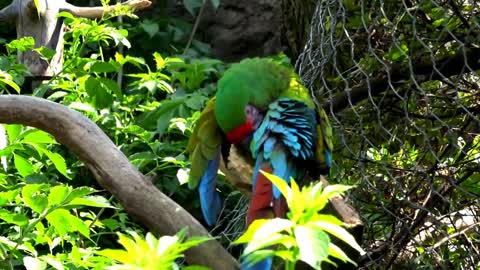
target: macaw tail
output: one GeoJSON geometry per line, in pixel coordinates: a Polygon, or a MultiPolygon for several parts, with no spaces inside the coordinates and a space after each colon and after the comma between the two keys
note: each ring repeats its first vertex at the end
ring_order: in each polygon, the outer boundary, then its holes
{"type": "Polygon", "coordinates": [[[198,190],[199,190],[200,201],[202,212],[206,222],[209,226],[213,226],[216,222],[219,213],[220,213],[222,205],[221,199],[216,189],[216,183],[217,177],[220,161],[220,146],[216,154],[214,159],[208,162],[207,168],[203,176],[201,177],[198,190]]]}

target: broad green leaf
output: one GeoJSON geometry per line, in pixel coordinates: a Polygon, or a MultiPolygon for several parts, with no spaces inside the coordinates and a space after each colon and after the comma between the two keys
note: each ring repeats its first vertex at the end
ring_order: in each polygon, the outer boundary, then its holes
{"type": "Polygon", "coordinates": [[[356,266],[358,265],[346,255],[344,251],[339,248],[339,247],[332,243],[330,243],[329,248],[329,255],[341,260],[344,262],[348,262],[356,266]]]}
{"type": "Polygon", "coordinates": [[[41,46],[41,47],[33,49],[33,51],[37,52],[44,60],[49,61],[53,58],[56,53],[56,51],[51,49],[44,46],[41,46]]]}
{"type": "Polygon", "coordinates": [[[287,182],[279,177],[269,173],[261,170],[260,173],[261,173],[278,188],[282,195],[286,198],[287,202],[287,203],[292,199],[291,196],[291,192],[287,182]]]}
{"type": "Polygon", "coordinates": [[[56,142],[51,135],[41,130],[35,129],[31,130],[29,130],[26,135],[23,136],[22,142],[35,143],[51,144],[55,144],[56,142]]]}
{"type": "Polygon", "coordinates": [[[14,155],[14,163],[17,170],[20,175],[25,178],[26,177],[31,174],[34,173],[33,164],[32,166],[31,162],[19,155],[15,154],[14,155]]]}
{"type": "Polygon", "coordinates": [[[15,90],[16,92],[20,94],[21,90],[17,83],[13,81],[13,77],[8,74],[4,74],[1,70],[0,73],[0,82],[4,83],[4,84],[9,86],[15,90]]]}
{"type": "Polygon", "coordinates": [[[28,184],[22,188],[22,198],[25,204],[29,207],[34,211],[38,213],[42,213],[44,211],[48,204],[48,200],[43,189],[48,186],[47,185],[41,184],[28,184]]]}
{"type": "Polygon", "coordinates": [[[179,183],[181,185],[188,183],[188,181],[189,171],[185,169],[181,168],[179,169],[178,170],[176,176],[179,183]]]}
{"type": "Polygon", "coordinates": [[[78,197],[82,197],[97,192],[95,189],[89,187],[83,186],[82,187],[74,188],[70,193],[66,199],[67,202],[69,202],[74,199],[78,197]]]}
{"type": "Polygon", "coordinates": [[[90,70],[90,72],[105,73],[113,72],[117,72],[120,66],[118,63],[112,62],[95,61],[90,65],[86,65],[85,68],[90,70]]]}
{"type": "Polygon", "coordinates": [[[48,214],[46,217],[47,220],[55,229],[61,236],[65,236],[69,232],[79,232],[84,236],[88,238],[89,236],[89,229],[83,221],[77,217],[71,214],[68,210],[64,209],[56,209],[48,214]]]}
{"type": "Polygon", "coordinates": [[[73,188],[66,186],[62,185],[58,185],[51,188],[50,187],[50,192],[48,196],[48,205],[51,206],[58,205],[64,202],[68,196],[72,189],[73,188]]]}
{"type": "Polygon", "coordinates": [[[211,0],[212,6],[213,4],[214,9],[218,9],[218,8],[220,5],[220,0],[211,0]]]}
{"type": "Polygon", "coordinates": [[[52,152],[47,149],[42,145],[31,143],[32,147],[33,145],[37,151],[46,155],[53,164],[57,170],[59,172],[67,178],[67,179],[71,179],[71,178],[67,173],[67,168],[66,163],[64,159],[60,154],[52,152]]]}
{"type": "Polygon", "coordinates": [[[160,71],[165,68],[166,64],[165,60],[158,52],[154,52],[154,54],[153,54],[156,64],[156,70],[159,71],[160,71]]]}
{"type": "Polygon", "coordinates": [[[20,192],[22,190],[18,189],[13,190],[1,192],[0,193],[0,206],[3,206],[13,201],[20,192]]]}
{"type": "Polygon", "coordinates": [[[131,254],[128,252],[124,250],[105,249],[97,252],[95,253],[97,254],[105,257],[110,258],[116,261],[125,263],[129,263],[130,261],[131,254]]]}
{"type": "Polygon", "coordinates": [[[13,144],[20,134],[23,128],[21,125],[11,124],[7,125],[4,125],[4,127],[7,133],[9,142],[11,144],[13,144]]]}
{"type": "Polygon", "coordinates": [[[278,233],[291,228],[296,225],[291,221],[286,219],[274,218],[275,219],[270,219],[266,222],[261,225],[255,232],[253,236],[252,241],[255,241],[259,239],[266,238],[267,238],[272,234],[278,233]]]}
{"type": "Polygon", "coordinates": [[[159,26],[157,23],[144,21],[140,25],[143,29],[149,36],[151,38],[156,35],[159,31],[159,26]]]}
{"type": "Polygon", "coordinates": [[[185,106],[184,103],[186,99],[185,97],[171,100],[166,100],[161,103],[158,107],[151,111],[143,114],[139,118],[138,125],[147,130],[156,130],[162,136],[169,125],[171,119],[177,117],[181,117],[181,108],[185,106]]]}
{"type": "Polygon", "coordinates": [[[183,0],[184,5],[187,10],[192,16],[196,16],[196,10],[202,6],[203,0],[183,0]]]}
{"type": "Polygon", "coordinates": [[[77,102],[73,102],[68,105],[69,107],[70,108],[75,110],[88,112],[96,114],[96,109],[89,104],[85,103],[77,102]]]}
{"type": "Polygon", "coordinates": [[[358,244],[353,236],[345,229],[337,225],[328,222],[320,221],[314,221],[316,222],[312,222],[308,223],[308,225],[327,232],[338,238],[348,244],[355,249],[362,255],[366,253],[365,252],[358,244]]]}
{"type": "Polygon", "coordinates": [[[93,77],[90,77],[86,80],[85,85],[85,89],[92,101],[94,106],[98,109],[101,109],[109,107],[113,104],[113,97],[108,88],[98,79],[93,77]]]}
{"type": "Polygon", "coordinates": [[[25,52],[33,48],[35,44],[34,38],[30,36],[26,37],[23,37],[19,39],[14,40],[9,43],[6,44],[7,48],[10,51],[8,52],[13,52],[17,50],[21,52],[25,52]]]}
{"type": "Polygon", "coordinates": [[[257,230],[261,227],[267,222],[270,220],[268,219],[257,219],[252,222],[247,229],[248,230],[242,234],[238,239],[232,242],[232,244],[239,244],[246,243],[250,242],[253,238],[257,230]]]}
{"type": "Polygon", "coordinates": [[[308,264],[315,269],[321,269],[321,262],[327,258],[328,254],[330,239],[326,233],[320,230],[309,227],[303,226],[296,226],[295,229],[295,236],[300,252],[300,259],[308,264]]]}
{"type": "Polygon", "coordinates": [[[272,257],[277,256],[277,251],[276,251],[269,249],[265,249],[263,250],[258,250],[253,253],[248,254],[248,256],[243,256],[242,259],[242,267],[245,263],[245,267],[246,265],[248,270],[249,269],[254,265],[259,262],[265,259],[272,257]]]}
{"type": "Polygon", "coordinates": [[[26,269],[27,270],[43,270],[47,268],[47,263],[36,258],[29,256],[25,256],[23,259],[23,263],[26,269]]]}
{"type": "Polygon", "coordinates": [[[24,226],[28,224],[29,220],[26,215],[15,213],[13,213],[4,209],[0,209],[0,219],[4,220],[6,223],[19,225],[20,226],[24,226]]]}
{"type": "Polygon", "coordinates": [[[323,209],[326,204],[327,204],[328,200],[334,197],[339,196],[344,194],[344,192],[354,187],[352,186],[336,184],[334,185],[330,185],[324,188],[322,192],[322,193],[317,200],[317,206],[319,210],[323,209]]]}
{"type": "Polygon", "coordinates": [[[247,246],[244,251],[244,254],[249,254],[257,250],[259,250],[271,247],[277,245],[289,246],[293,239],[293,237],[289,235],[286,235],[278,233],[276,234],[271,234],[269,237],[255,240],[256,241],[249,242],[247,246]]]}
{"type": "Polygon", "coordinates": [[[106,208],[115,208],[115,207],[111,205],[109,201],[104,197],[100,196],[87,196],[83,197],[78,197],[72,200],[67,204],[69,205],[76,206],[80,205],[85,206],[95,207],[106,208]]]}
{"type": "Polygon", "coordinates": [[[56,258],[50,256],[52,255],[46,255],[48,256],[44,257],[46,262],[51,266],[57,270],[63,270],[65,269],[61,261],[60,261],[56,258]]]}

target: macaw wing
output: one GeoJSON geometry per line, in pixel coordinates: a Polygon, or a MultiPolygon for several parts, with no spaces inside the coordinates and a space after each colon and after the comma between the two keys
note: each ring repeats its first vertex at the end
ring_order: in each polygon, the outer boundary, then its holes
{"type": "Polygon", "coordinates": [[[317,117],[318,123],[316,129],[318,135],[317,142],[317,146],[315,155],[319,166],[320,172],[324,174],[328,174],[331,166],[332,161],[333,139],[333,133],[331,125],[325,111],[321,108],[319,108],[317,117]]]}
{"type": "Polygon", "coordinates": [[[216,188],[217,173],[220,165],[220,156],[222,141],[222,133],[214,117],[215,98],[212,98],[207,104],[200,116],[190,138],[187,146],[187,150],[190,154],[191,168],[188,183],[190,188],[193,189],[198,186],[201,206],[205,220],[209,226],[214,224],[221,209],[221,200],[216,188]]]}

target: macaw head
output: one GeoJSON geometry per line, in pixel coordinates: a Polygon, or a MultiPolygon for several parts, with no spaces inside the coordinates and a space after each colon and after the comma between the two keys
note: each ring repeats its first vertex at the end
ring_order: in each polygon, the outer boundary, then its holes
{"type": "Polygon", "coordinates": [[[290,80],[289,72],[269,59],[257,58],[243,60],[239,63],[233,64],[224,74],[218,83],[218,90],[216,95],[215,110],[215,117],[219,126],[227,136],[230,143],[236,144],[241,142],[255,131],[263,118],[263,112],[267,110],[269,104],[276,98],[282,90],[287,88],[290,80]]]}
{"type": "Polygon", "coordinates": [[[228,141],[233,144],[236,144],[241,142],[254,132],[260,124],[263,118],[263,113],[254,106],[249,104],[245,105],[243,121],[236,127],[228,131],[225,131],[228,141]]]}

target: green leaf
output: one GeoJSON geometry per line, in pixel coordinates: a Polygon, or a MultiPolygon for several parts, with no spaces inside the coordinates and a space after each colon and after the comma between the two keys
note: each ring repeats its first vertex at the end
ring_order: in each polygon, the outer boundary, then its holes
{"type": "Polygon", "coordinates": [[[56,53],[56,51],[51,49],[44,46],[41,46],[41,47],[33,49],[33,51],[37,52],[41,57],[43,59],[47,61],[50,61],[56,53]]]}
{"type": "Polygon", "coordinates": [[[159,31],[159,26],[157,23],[151,22],[147,22],[145,21],[140,24],[142,25],[140,25],[143,29],[149,36],[151,38],[156,35],[159,31]]]}
{"type": "Polygon", "coordinates": [[[358,244],[353,236],[345,229],[337,225],[328,222],[320,221],[314,221],[316,222],[312,222],[308,223],[308,225],[327,232],[338,238],[348,244],[355,249],[362,255],[366,253],[365,252],[358,244]]]}
{"type": "Polygon", "coordinates": [[[58,185],[51,188],[48,197],[48,204],[49,206],[53,206],[58,205],[64,202],[67,198],[72,189],[71,187],[66,186],[62,185],[58,185]]]}
{"type": "Polygon", "coordinates": [[[67,204],[69,205],[73,205],[78,206],[78,205],[94,207],[107,208],[114,208],[115,210],[115,207],[111,205],[109,201],[104,197],[100,196],[87,196],[80,198],[76,198],[72,200],[67,204]]]}
{"type": "Polygon", "coordinates": [[[31,174],[34,173],[33,164],[32,166],[31,162],[21,156],[14,154],[14,163],[17,170],[20,175],[25,178],[26,177],[31,174]]]}
{"type": "Polygon", "coordinates": [[[20,189],[16,189],[14,190],[0,192],[0,206],[3,206],[15,200],[16,196],[20,193],[21,190],[20,189]]]}
{"type": "Polygon", "coordinates": [[[95,189],[88,187],[84,186],[82,187],[76,188],[72,190],[68,196],[65,201],[67,202],[71,202],[72,200],[76,198],[85,196],[97,192],[95,189]]]}
{"type": "Polygon", "coordinates": [[[113,99],[114,100],[109,88],[99,79],[93,77],[89,77],[85,83],[85,88],[94,105],[97,109],[101,109],[110,107],[113,103],[113,99]]]}
{"type": "Polygon", "coordinates": [[[53,164],[54,166],[57,170],[59,172],[63,175],[68,179],[72,179],[71,178],[67,173],[67,166],[65,160],[60,154],[52,152],[48,150],[44,147],[41,145],[36,144],[32,144],[35,148],[38,151],[46,155],[53,164]]]}
{"type": "Polygon", "coordinates": [[[247,243],[251,241],[253,239],[256,232],[256,231],[266,223],[270,220],[267,219],[257,219],[252,222],[247,229],[248,230],[242,234],[239,238],[231,243],[232,244],[238,244],[247,243]]]}
{"type": "Polygon", "coordinates": [[[9,212],[10,211],[4,209],[0,209],[0,219],[4,220],[7,223],[11,224],[15,224],[19,226],[24,226],[28,224],[29,220],[24,214],[20,214],[9,212]]]}
{"type": "Polygon", "coordinates": [[[330,185],[324,188],[322,192],[322,193],[317,200],[316,204],[319,210],[323,209],[326,204],[327,204],[328,200],[334,197],[342,195],[348,190],[354,187],[352,186],[336,184],[334,185],[330,185]]]}
{"type": "Polygon", "coordinates": [[[290,247],[293,239],[293,237],[289,235],[279,234],[273,234],[269,236],[269,237],[256,240],[257,241],[249,242],[248,244],[244,251],[244,255],[247,255],[256,251],[259,250],[271,247],[276,245],[280,245],[280,244],[287,247],[290,247]]]}
{"type": "Polygon", "coordinates": [[[21,125],[11,124],[9,125],[4,125],[4,127],[7,133],[9,142],[11,144],[13,144],[16,140],[20,134],[23,128],[21,125]]]}
{"type": "Polygon", "coordinates": [[[166,64],[165,60],[158,52],[154,52],[154,54],[153,54],[156,64],[156,70],[159,71],[160,71],[165,68],[166,64]]]}
{"type": "Polygon", "coordinates": [[[89,104],[85,103],[77,102],[73,102],[68,105],[69,107],[70,108],[75,110],[88,112],[96,114],[96,109],[89,104]]]}
{"type": "Polygon", "coordinates": [[[358,265],[346,255],[339,247],[332,243],[330,243],[329,248],[329,255],[341,260],[344,262],[348,262],[356,266],[358,265]]]}
{"type": "Polygon", "coordinates": [[[181,108],[185,106],[184,103],[187,98],[177,98],[179,99],[167,100],[163,101],[160,106],[149,112],[143,114],[139,117],[138,124],[143,128],[147,130],[156,130],[159,135],[163,135],[163,134],[169,125],[171,119],[177,117],[181,116],[181,108]]]}
{"type": "Polygon", "coordinates": [[[35,129],[31,130],[29,130],[26,135],[23,136],[23,138],[22,142],[36,143],[51,144],[55,144],[56,142],[51,135],[41,130],[35,129]]]}
{"type": "Polygon", "coordinates": [[[6,44],[8,51],[11,53],[17,50],[21,52],[25,52],[29,50],[33,49],[35,43],[34,38],[29,36],[30,37],[23,37],[19,39],[14,40],[9,43],[6,44]]]}
{"type": "Polygon", "coordinates": [[[200,8],[202,5],[203,1],[201,0],[183,0],[184,5],[187,10],[192,16],[196,16],[196,9],[200,8]]]}
{"type": "Polygon", "coordinates": [[[287,202],[287,203],[292,199],[291,192],[291,191],[286,181],[277,176],[274,175],[261,170],[260,172],[270,181],[278,188],[282,195],[286,198],[287,202]]]}
{"type": "Polygon", "coordinates": [[[321,262],[325,260],[328,256],[328,253],[330,240],[327,234],[320,230],[315,230],[314,228],[303,226],[296,226],[295,229],[295,235],[296,241],[300,251],[300,259],[307,263],[315,269],[321,269],[321,262]]]}
{"type": "Polygon", "coordinates": [[[46,217],[47,220],[55,229],[61,236],[65,236],[69,232],[79,232],[84,236],[88,238],[89,236],[89,229],[85,223],[80,219],[73,215],[66,209],[56,209],[48,214],[46,217]]]}
{"type": "Polygon", "coordinates": [[[48,200],[43,189],[48,186],[47,185],[41,184],[28,184],[22,188],[22,198],[25,204],[29,207],[34,211],[38,213],[42,213],[46,208],[48,204],[48,200]]]}
{"type": "Polygon", "coordinates": [[[9,86],[15,90],[16,92],[20,94],[21,90],[17,83],[14,80],[13,82],[13,78],[10,74],[4,73],[4,72],[0,70],[0,82],[4,83],[4,84],[9,86]]]}
{"type": "Polygon", "coordinates": [[[291,228],[295,225],[292,221],[286,219],[274,218],[275,219],[270,219],[266,222],[261,225],[255,232],[253,236],[252,241],[255,241],[259,239],[266,238],[273,234],[278,233],[291,228]]]}
{"type": "Polygon", "coordinates": [[[220,0],[211,0],[212,6],[213,4],[214,9],[218,9],[218,8],[220,5],[220,0]]]}
{"type": "Polygon", "coordinates": [[[47,263],[44,262],[36,258],[29,256],[25,256],[23,259],[23,263],[26,269],[27,270],[43,270],[47,268],[47,263]]]}
{"type": "Polygon", "coordinates": [[[107,62],[98,61],[94,62],[90,65],[85,66],[86,69],[90,68],[90,72],[105,73],[113,72],[117,72],[120,66],[120,65],[114,62],[107,62]]]}

